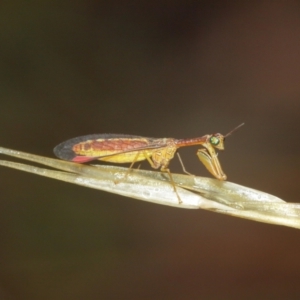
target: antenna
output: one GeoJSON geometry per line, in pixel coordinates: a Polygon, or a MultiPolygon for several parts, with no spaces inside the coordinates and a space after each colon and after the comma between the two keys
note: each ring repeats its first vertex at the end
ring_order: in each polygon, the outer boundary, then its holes
{"type": "Polygon", "coordinates": [[[230,135],[235,131],[244,125],[246,123],[243,123],[239,125],[232,130],[224,136],[224,138],[230,135]]]}

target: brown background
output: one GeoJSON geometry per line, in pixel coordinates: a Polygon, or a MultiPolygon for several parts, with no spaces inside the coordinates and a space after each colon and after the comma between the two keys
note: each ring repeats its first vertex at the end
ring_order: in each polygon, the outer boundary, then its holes
{"type": "MultiPolygon", "coordinates": [[[[300,61],[300,1],[260,1],[242,4],[207,1],[112,1],[107,4],[96,1],[62,1],[10,1],[0,4],[0,126],[1,146],[51,157],[54,145],[72,137],[94,133],[120,133],[159,137],[193,137],[216,132],[225,133],[244,121],[246,125],[226,140],[226,151],[218,155],[230,181],[271,193],[289,202],[299,202],[300,161],[299,157],[300,61]]],[[[0,167],[0,298],[5,299],[235,299],[300,299],[300,230],[253,222],[198,210],[184,210],[146,203],[0,167]]],[[[196,148],[182,150],[181,155],[188,170],[197,175],[210,176],[195,156],[196,148]]],[[[172,172],[182,172],[176,159],[171,164],[172,172]]]]}

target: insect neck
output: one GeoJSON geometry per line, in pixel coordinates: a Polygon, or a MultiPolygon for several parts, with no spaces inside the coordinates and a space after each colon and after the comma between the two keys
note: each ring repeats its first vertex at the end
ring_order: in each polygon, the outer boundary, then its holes
{"type": "Polygon", "coordinates": [[[207,140],[212,136],[210,135],[204,135],[204,136],[196,138],[186,139],[180,139],[175,141],[175,143],[178,148],[180,147],[184,147],[196,145],[201,145],[207,142],[207,140]]]}

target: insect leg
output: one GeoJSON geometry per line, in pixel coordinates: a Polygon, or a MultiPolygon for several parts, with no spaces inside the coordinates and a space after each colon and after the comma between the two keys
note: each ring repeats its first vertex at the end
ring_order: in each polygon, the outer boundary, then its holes
{"type": "Polygon", "coordinates": [[[147,153],[148,152],[144,152],[143,154],[151,166],[152,168],[156,169],[160,166],[155,165],[151,158],[147,153]]]}
{"type": "Polygon", "coordinates": [[[210,173],[220,180],[226,180],[226,178],[227,178],[222,169],[216,153],[215,153],[214,149],[208,149],[200,149],[197,151],[197,155],[199,159],[204,165],[210,173]]]}
{"type": "Polygon", "coordinates": [[[179,204],[183,203],[182,202],[182,201],[179,195],[178,194],[175,183],[173,179],[172,175],[169,169],[163,166],[162,168],[161,166],[161,171],[163,172],[167,172],[170,178],[170,182],[173,187],[174,191],[175,192],[178,199],[179,204]]]}
{"type": "Polygon", "coordinates": [[[189,175],[196,176],[187,171],[186,170],[185,168],[182,160],[179,153],[177,151],[177,155],[181,165],[184,172],[185,173],[189,175]]]}
{"type": "Polygon", "coordinates": [[[137,161],[140,154],[140,152],[137,152],[137,153],[129,167],[123,178],[118,180],[114,180],[115,184],[117,184],[126,179],[132,169],[133,166],[136,161],[137,161]]]}
{"type": "MultiPolygon", "coordinates": [[[[162,161],[155,159],[152,156],[152,160],[151,158],[147,152],[145,152],[147,151],[143,152],[144,157],[146,158],[152,167],[156,169],[160,167],[161,165],[161,171],[163,172],[167,172],[170,178],[170,182],[173,187],[174,191],[175,192],[178,199],[179,204],[183,203],[179,196],[176,188],[175,183],[172,176],[170,171],[167,167],[170,159],[164,159],[166,160],[163,164],[162,161]],[[153,161],[154,159],[154,163],[153,161]]],[[[176,150],[177,149],[174,149],[174,153],[176,150]]],[[[172,154],[171,159],[173,156],[172,154]]]]}

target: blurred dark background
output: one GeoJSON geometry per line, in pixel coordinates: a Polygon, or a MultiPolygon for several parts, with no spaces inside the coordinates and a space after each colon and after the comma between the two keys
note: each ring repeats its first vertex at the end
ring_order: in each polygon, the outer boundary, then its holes
{"type": "MultiPolygon", "coordinates": [[[[228,180],[273,194],[289,202],[300,202],[298,189],[300,172],[299,146],[300,72],[300,1],[263,1],[243,2],[163,0],[157,1],[44,1],[5,1],[0,4],[0,126],[1,146],[54,158],[52,150],[55,145],[69,138],[92,133],[119,133],[145,136],[184,138],[219,132],[226,133],[242,122],[247,124],[226,140],[226,149],[219,157],[228,180]]],[[[147,203],[0,167],[0,299],[179,299],[300,299],[300,230],[249,221],[199,210],[184,210],[147,203]]],[[[187,169],[197,175],[210,176],[195,155],[197,147],[179,151],[187,169]]],[[[178,161],[174,159],[170,165],[172,172],[182,172],[178,161]]]]}

